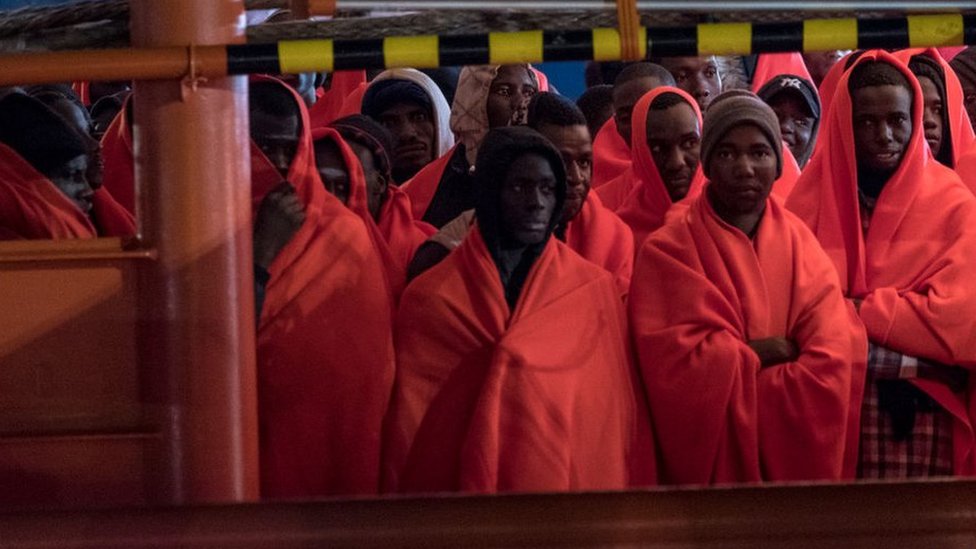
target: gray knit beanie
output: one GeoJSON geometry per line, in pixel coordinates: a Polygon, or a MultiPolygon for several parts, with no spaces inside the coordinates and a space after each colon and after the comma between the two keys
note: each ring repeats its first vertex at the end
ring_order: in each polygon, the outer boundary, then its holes
{"type": "Polygon", "coordinates": [[[778,119],[773,110],[755,94],[746,90],[737,89],[727,91],[717,96],[709,106],[705,114],[700,153],[702,167],[706,177],[710,177],[709,170],[711,156],[715,147],[727,133],[737,126],[750,124],[760,129],[767,138],[778,162],[776,175],[778,179],[782,173],[782,140],[778,119]]]}

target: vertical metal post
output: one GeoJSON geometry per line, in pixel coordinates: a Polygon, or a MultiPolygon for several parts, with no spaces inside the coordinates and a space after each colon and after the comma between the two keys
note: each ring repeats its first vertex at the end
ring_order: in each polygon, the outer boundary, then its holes
{"type": "MultiPolygon", "coordinates": [[[[158,260],[140,274],[139,348],[148,424],[162,432],[162,446],[152,456],[148,471],[154,503],[176,504],[254,500],[258,497],[257,437],[253,287],[246,76],[199,80],[139,81],[134,84],[134,132],[138,225],[144,242],[158,251],[158,260]]],[[[243,0],[131,0],[131,34],[133,47],[206,45],[244,42],[245,21],[243,0]]]]}

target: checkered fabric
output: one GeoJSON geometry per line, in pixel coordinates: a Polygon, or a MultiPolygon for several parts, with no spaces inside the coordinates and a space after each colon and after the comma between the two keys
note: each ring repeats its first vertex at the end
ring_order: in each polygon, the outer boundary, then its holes
{"type": "Polygon", "coordinates": [[[918,368],[927,366],[915,359],[870,343],[869,350],[866,391],[862,409],[858,478],[891,479],[953,475],[953,417],[906,379],[917,376],[918,368]],[[914,409],[913,421],[910,409],[914,409]]]}

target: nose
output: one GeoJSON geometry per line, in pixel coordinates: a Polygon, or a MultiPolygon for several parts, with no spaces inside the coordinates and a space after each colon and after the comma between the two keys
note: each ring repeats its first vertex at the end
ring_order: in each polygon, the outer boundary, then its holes
{"type": "Polygon", "coordinates": [[[544,198],[542,190],[538,188],[533,188],[530,192],[526,193],[526,197],[524,203],[527,211],[536,211],[544,209],[544,198]]]}
{"type": "Polygon", "coordinates": [[[572,187],[581,186],[584,182],[584,171],[577,162],[567,162],[567,179],[572,187]]]}
{"type": "Polygon", "coordinates": [[[938,125],[939,121],[936,114],[930,110],[926,109],[925,114],[923,121],[923,127],[926,129],[935,129],[938,125]]]}
{"type": "Polygon", "coordinates": [[[785,119],[780,120],[780,127],[782,135],[788,134],[792,135],[795,129],[795,125],[792,120],[788,118],[783,118],[785,119]]]}
{"type": "Polygon", "coordinates": [[[694,79],[692,95],[697,99],[700,98],[706,98],[710,96],[710,92],[707,85],[706,79],[703,74],[698,74],[694,79]]]}
{"type": "Polygon", "coordinates": [[[889,143],[893,141],[893,130],[889,124],[878,124],[878,128],[876,138],[878,142],[884,144],[889,143]]]}
{"type": "Polygon", "coordinates": [[[735,174],[741,176],[750,176],[754,174],[754,165],[748,154],[738,154],[735,160],[734,165],[735,174]]]}
{"type": "Polygon", "coordinates": [[[683,154],[681,152],[677,147],[674,147],[669,150],[665,160],[665,164],[664,168],[671,171],[679,169],[683,167],[685,163],[683,154]]]}

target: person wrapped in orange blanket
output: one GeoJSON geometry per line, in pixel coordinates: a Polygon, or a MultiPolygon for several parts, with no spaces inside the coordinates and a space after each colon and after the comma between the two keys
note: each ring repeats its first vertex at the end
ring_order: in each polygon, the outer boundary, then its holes
{"type": "Polygon", "coordinates": [[[476,166],[480,192],[476,209],[477,223],[458,249],[406,287],[396,321],[398,370],[385,450],[387,487],[403,492],[461,491],[482,493],[546,490],[620,489],[633,484],[650,484],[654,477],[654,460],[646,416],[627,349],[624,311],[611,276],[551,237],[567,192],[561,155],[535,130],[514,127],[491,130],[480,146],[476,166]]]}
{"type": "Polygon", "coordinates": [[[94,238],[98,236],[127,236],[135,233],[134,220],[104,188],[93,189],[89,177],[89,163],[93,159],[96,143],[65,118],[38,100],[21,93],[11,93],[0,99],[0,239],[43,239],[94,238]]]}
{"type": "Polygon", "coordinates": [[[261,493],[266,499],[331,495],[374,494],[379,490],[381,428],[392,389],[394,367],[391,306],[381,264],[362,220],[326,191],[316,172],[307,112],[299,97],[287,85],[268,77],[257,77],[250,88],[250,128],[252,139],[252,193],[255,213],[254,260],[268,274],[265,295],[258,319],[257,350],[261,493]],[[262,219],[267,198],[282,204],[278,218],[262,219]],[[289,196],[298,198],[302,216],[289,196]]]}
{"type": "Polygon", "coordinates": [[[639,253],[629,303],[633,337],[637,348],[658,447],[660,482],[671,484],[717,484],[741,482],[836,479],[852,476],[856,455],[857,415],[866,349],[863,331],[843,297],[831,262],[804,224],[768,195],[783,166],[777,116],[757,96],[742,92],[719,95],[709,108],[703,132],[702,159],[708,182],[704,192],[681,216],[675,217],[648,238],[639,253]]]}
{"type": "Polygon", "coordinates": [[[704,178],[699,165],[702,120],[698,105],[690,95],[675,87],[659,87],[644,95],[634,107],[634,120],[632,125],[633,161],[631,168],[616,181],[602,188],[608,192],[616,185],[622,185],[621,190],[630,189],[620,203],[615,211],[631,229],[638,249],[650,233],[662,226],[673,204],[690,202],[700,194],[704,178]]]}
{"type": "Polygon", "coordinates": [[[963,368],[976,366],[976,292],[971,281],[976,259],[976,201],[952,170],[937,162],[926,145],[923,126],[923,95],[919,84],[906,65],[883,50],[865,51],[841,77],[821,132],[822,146],[802,175],[786,205],[810,227],[833,262],[845,294],[856,304],[871,343],[863,411],[859,475],[870,479],[976,473],[969,384],[963,368]]]}
{"type": "Polygon", "coordinates": [[[628,169],[632,163],[631,146],[631,117],[634,106],[641,97],[649,91],[661,86],[675,86],[675,79],[664,67],[651,63],[641,62],[626,66],[615,79],[612,91],[612,104],[613,116],[596,133],[593,139],[594,155],[593,178],[592,186],[595,190],[614,180],[628,169]]]}

